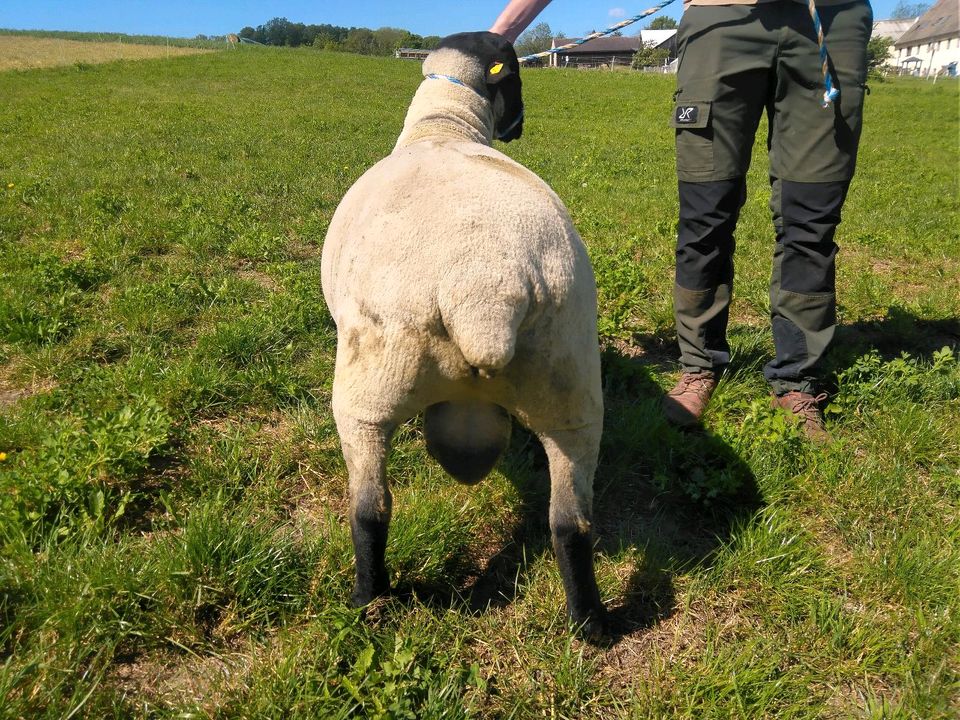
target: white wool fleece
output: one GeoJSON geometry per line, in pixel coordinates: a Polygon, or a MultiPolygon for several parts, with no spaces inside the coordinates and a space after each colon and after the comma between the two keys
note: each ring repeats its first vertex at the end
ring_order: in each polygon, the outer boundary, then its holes
{"type": "Polygon", "coordinates": [[[486,68],[477,58],[452,47],[446,47],[435,50],[428,55],[423,64],[422,69],[424,76],[431,74],[441,74],[455,77],[468,85],[479,93],[484,95],[486,88],[486,68]]]}
{"type": "Polygon", "coordinates": [[[455,78],[468,86],[459,85],[442,77],[434,79],[425,79],[416,92],[405,119],[404,128],[397,142],[397,148],[426,137],[446,135],[469,141],[487,145],[492,143],[495,121],[491,104],[485,95],[485,68],[475,59],[453,48],[443,48],[430,54],[425,61],[423,67],[424,76],[435,74],[455,78]]]}
{"type": "Polygon", "coordinates": [[[441,78],[424,80],[416,92],[407,113],[403,128],[394,150],[429,137],[436,139],[443,137],[489,146],[492,142],[495,122],[491,103],[472,89],[441,78]]]}
{"type": "MultiPolygon", "coordinates": [[[[572,427],[599,424],[602,413],[596,322],[596,288],[587,253],[560,199],[538,176],[490,146],[495,120],[488,101],[474,91],[445,80],[425,79],[415,95],[394,152],[367,171],[345,195],[331,222],[323,248],[322,279],[324,294],[339,331],[334,410],[370,424],[399,422],[437,401],[475,398],[497,403],[529,426],[572,427]]],[[[468,65],[458,69],[434,59],[458,60],[459,52],[447,49],[430,56],[426,71],[449,74],[471,83],[484,81],[468,65]]]]}

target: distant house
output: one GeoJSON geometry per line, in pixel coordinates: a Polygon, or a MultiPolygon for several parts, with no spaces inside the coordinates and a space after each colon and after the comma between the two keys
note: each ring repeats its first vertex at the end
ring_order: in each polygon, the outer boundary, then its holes
{"type": "Polygon", "coordinates": [[[897,19],[879,20],[874,23],[871,37],[881,37],[888,38],[891,42],[886,62],[883,64],[896,66],[897,52],[895,48],[895,44],[899,39],[919,18],[909,18],[907,19],[897,19]]]}
{"type": "Polygon", "coordinates": [[[956,0],[940,0],[916,21],[895,43],[897,65],[903,73],[924,76],[929,76],[945,71],[955,74],[960,60],[960,3],[956,0]]]}
{"type": "Polygon", "coordinates": [[[645,44],[649,44],[655,48],[665,48],[669,50],[670,54],[669,59],[672,60],[676,58],[677,54],[676,38],[677,32],[677,28],[672,29],[663,29],[657,30],[645,29],[641,31],[641,39],[645,44]]]}
{"type": "MultiPolygon", "coordinates": [[[[643,30],[639,36],[610,36],[593,39],[582,45],[550,55],[549,60],[550,67],[574,67],[629,66],[634,56],[643,43],[649,43],[656,47],[664,47],[670,52],[669,60],[676,58],[676,29],[670,30],[643,30]]],[[[551,49],[575,42],[578,38],[555,37],[551,49]]]]}
{"type": "Polygon", "coordinates": [[[398,48],[395,52],[395,57],[399,59],[411,59],[423,61],[431,51],[427,49],[411,48],[398,48]]]}

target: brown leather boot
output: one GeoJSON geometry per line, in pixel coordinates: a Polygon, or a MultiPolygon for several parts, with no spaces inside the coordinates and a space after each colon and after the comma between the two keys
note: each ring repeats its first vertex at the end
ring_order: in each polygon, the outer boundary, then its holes
{"type": "Polygon", "coordinates": [[[713,393],[717,386],[717,380],[713,372],[704,371],[696,373],[684,373],[676,385],[663,399],[663,411],[668,421],[680,427],[689,427],[699,422],[713,393]]]}
{"type": "Polygon", "coordinates": [[[780,396],[773,395],[772,404],[774,409],[786,410],[800,423],[805,434],[811,441],[823,443],[830,441],[830,436],[825,427],[823,417],[819,408],[820,403],[824,402],[828,397],[825,392],[815,396],[811,394],[798,391],[792,391],[780,396]]]}

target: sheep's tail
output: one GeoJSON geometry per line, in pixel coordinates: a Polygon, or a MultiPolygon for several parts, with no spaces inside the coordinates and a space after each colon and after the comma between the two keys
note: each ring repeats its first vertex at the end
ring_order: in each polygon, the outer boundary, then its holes
{"type": "Polygon", "coordinates": [[[506,275],[487,265],[473,263],[451,269],[440,284],[438,302],[442,321],[450,337],[474,371],[482,377],[491,377],[504,368],[513,358],[516,348],[518,328],[528,313],[531,294],[528,281],[518,275],[506,275]]]}
{"type": "Polygon", "coordinates": [[[427,450],[451,476],[462,483],[473,484],[487,476],[508,445],[511,427],[510,417],[505,409],[493,403],[481,401],[439,402],[428,407],[424,415],[424,432],[427,450]]]}

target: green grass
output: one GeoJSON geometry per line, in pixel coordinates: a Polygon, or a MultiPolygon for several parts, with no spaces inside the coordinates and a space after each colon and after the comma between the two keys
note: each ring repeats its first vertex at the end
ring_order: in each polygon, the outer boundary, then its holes
{"type": "Polygon", "coordinates": [[[772,351],[766,317],[772,239],[761,136],[738,237],[737,291],[731,330],[735,369],[722,383],[701,434],[681,434],[663,423],[657,402],[675,375],[670,293],[677,208],[669,109],[673,78],[623,73],[528,71],[525,137],[504,149],[544,177],[566,201],[594,260],[600,289],[607,423],[596,487],[598,581],[619,635],[608,648],[572,639],[563,621],[561,581],[549,545],[543,451],[520,429],[498,471],[476,488],[456,486],[426,457],[416,421],[400,429],[390,464],[396,507],[387,555],[400,593],[360,614],[348,607],[353,557],[345,514],[345,471],[328,405],[336,334],[320,291],[319,251],[337,201],[363,171],[391,150],[419,76],[416,64],[319,52],[265,50],[0,74],[0,268],[0,585],[0,717],[603,717],[950,718],[960,710],[960,322],[957,83],[877,83],[867,101],[860,165],[838,232],[841,325],[830,367],[832,443],[815,449],[768,407],[760,368],[772,351]]]}

